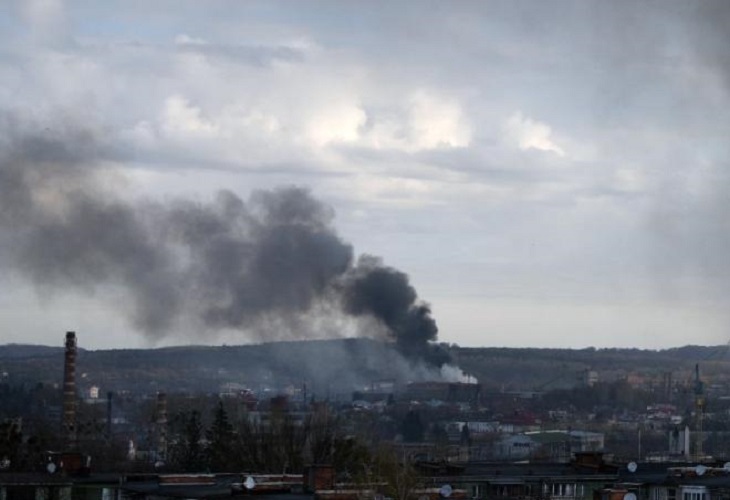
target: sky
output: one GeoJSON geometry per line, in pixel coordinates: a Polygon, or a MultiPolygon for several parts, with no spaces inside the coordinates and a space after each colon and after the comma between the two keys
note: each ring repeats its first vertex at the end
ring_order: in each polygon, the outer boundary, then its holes
{"type": "MultiPolygon", "coordinates": [[[[104,190],[133,204],[165,203],[181,199],[207,204],[224,188],[246,201],[256,192],[296,186],[333,209],[335,232],[359,254],[369,254],[408,274],[420,298],[431,306],[441,341],[463,346],[664,348],[689,344],[718,345],[730,341],[730,164],[730,30],[730,3],[723,0],[599,1],[253,1],[113,1],[11,0],[0,3],[0,156],[10,158],[21,138],[73,135],[84,150],[83,161],[104,166],[104,190]]],[[[187,331],[152,338],[127,319],[118,283],[56,282],[51,286],[19,267],[11,249],[23,233],[22,215],[1,227],[0,342],[61,344],[65,330],[77,330],[81,347],[110,348],[190,343],[245,343],[253,339],[249,331],[187,331]]],[[[68,188],[63,178],[42,192],[48,200],[68,188]]]]}

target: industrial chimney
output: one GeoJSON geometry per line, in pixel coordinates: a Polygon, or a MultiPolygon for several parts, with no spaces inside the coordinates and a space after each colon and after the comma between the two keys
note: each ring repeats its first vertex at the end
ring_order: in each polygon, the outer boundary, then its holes
{"type": "Polygon", "coordinates": [[[157,448],[157,454],[158,462],[165,462],[167,453],[167,425],[168,421],[167,410],[167,397],[165,392],[159,392],[157,396],[157,406],[156,411],[157,415],[157,435],[158,439],[157,448]]]}
{"type": "Polygon", "coordinates": [[[64,375],[63,386],[63,410],[62,435],[67,449],[71,449],[75,447],[76,443],[76,386],[75,376],[77,347],[76,336],[74,332],[66,332],[65,349],[64,375]]]}

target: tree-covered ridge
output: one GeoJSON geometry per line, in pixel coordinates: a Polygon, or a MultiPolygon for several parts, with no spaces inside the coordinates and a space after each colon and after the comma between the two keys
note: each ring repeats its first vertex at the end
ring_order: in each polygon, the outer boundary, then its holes
{"type": "MultiPolygon", "coordinates": [[[[150,349],[79,350],[77,362],[80,388],[96,385],[104,391],[132,391],[142,393],[171,390],[196,392],[218,390],[223,383],[235,383],[258,388],[308,385],[308,390],[322,396],[333,391],[345,391],[368,386],[374,381],[388,379],[406,382],[421,378],[436,379],[440,376],[402,359],[389,344],[367,339],[280,342],[238,346],[185,346],[150,349]]],[[[672,372],[674,383],[684,383],[691,378],[695,363],[700,363],[703,376],[713,383],[724,383],[729,361],[727,346],[688,346],[664,350],[612,349],[468,348],[452,345],[447,348],[457,364],[490,390],[542,390],[573,386],[585,370],[596,371],[601,381],[617,380],[632,375],[660,379],[663,373],[672,372]]],[[[62,378],[63,349],[59,347],[0,345],[0,382],[58,384],[62,378]]]]}

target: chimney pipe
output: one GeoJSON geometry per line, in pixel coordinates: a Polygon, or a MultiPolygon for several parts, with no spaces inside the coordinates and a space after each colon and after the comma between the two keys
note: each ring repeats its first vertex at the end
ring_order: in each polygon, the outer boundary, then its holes
{"type": "Polygon", "coordinates": [[[76,382],[75,378],[76,364],[77,345],[75,332],[67,332],[65,342],[64,374],[63,385],[63,412],[62,433],[67,449],[75,448],[76,443],[76,382]]]}
{"type": "Polygon", "coordinates": [[[157,407],[156,411],[157,415],[157,426],[158,444],[157,449],[158,461],[164,462],[166,460],[167,448],[167,438],[166,440],[168,418],[167,413],[167,398],[166,393],[160,391],[157,395],[157,407]]]}

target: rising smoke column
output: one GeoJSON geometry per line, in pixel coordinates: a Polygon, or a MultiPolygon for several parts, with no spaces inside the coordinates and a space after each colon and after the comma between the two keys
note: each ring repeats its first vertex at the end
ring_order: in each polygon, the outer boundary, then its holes
{"type": "Polygon", "coordinates": [[[177,280],[165,243],[156,239],[151,215],[157,208],[144,203],[134,206],[114,197],[104,183],[116,180],[92,163],[99,153],[95,149],[98,140],[92,132],[73,128],[47,129],[42,135],[17,133],[24,126],[12,117],[2,116],[4,140],[0,153],[0,236],[5,252],[1,255],[9,266],[29,278],[41,289],[50,290],[72,287],[88,292],[101,282],[125,288],[130,298],[127,312],[135,327],[151,334],[169,330],[171,318],[179,312],[181,300],[177,280]]]}
{"type": "Polygon", "coordinates": [[[235,328],[254,325],[263,319],[306,313],[316,302],[327,299],[332,282],[348,270],[352,259],[352,248],[338,237],[331,225],[335,212],[310,196],[304,188],[291,188],[254,192],[247,204],[232,192],[220,192],[215,202],[207,206],[184,201],[175,203],[168,215],[173,239],[183,245],[190,257],[185,270],[189,289],[194,289],[202,306],[200,314],[205,323],[213,327],[235,328]]]}
{"type": "Polygon", "coordinates": [[[371,317],[382,326],[365,332],[371,336],[385,335],[405,357],[439,366],[448,358],[430,343],[437,338],[437,329],[428,307],[420,302],[406,275],[371,257],[361,257],[355,266],[352,247],[339,237],[333,225],[334,211],[302,188],[290,187],[254,192],[247,201],[228,191],[222,191],[209,203],[180,199],[169,202],[131,201],[118,193],[125,180],[115,171],[101,166],[103,155],[97,148],[98,140],[93,133],[63,128],[39,134],[16,134],[15,122],[5,119],[6,136],[0,150],[0,239],[5,249],[0,264],[8,265],[42,289],[74,288],[86,292],[105,286],[125,292],[121,305],[134,327],[154,339],[170,334],[183,319],[191,317],[208,329],[239,329],[262,340],[316,336],[317,332],[305,327],[307,320],[326,311],[339,311],[353,317],[371,317]]]}
{"type": "Polygon", "coordinates": [[[438,328],[428,305],[419,301],[415,290],[406,274],[391,267],[384,266],[380,258],[364,255],[359,258],[357,265],[345,277],[345,285],[343,289],[344,308],[347,312],[354,315],[371,315],[381,321],[392,336],[399,351],[410,358],[425,359],[431,364],[440,366],[449,361],[449,355],[444,351],[429,342],[437,340],[438,328]]]}

